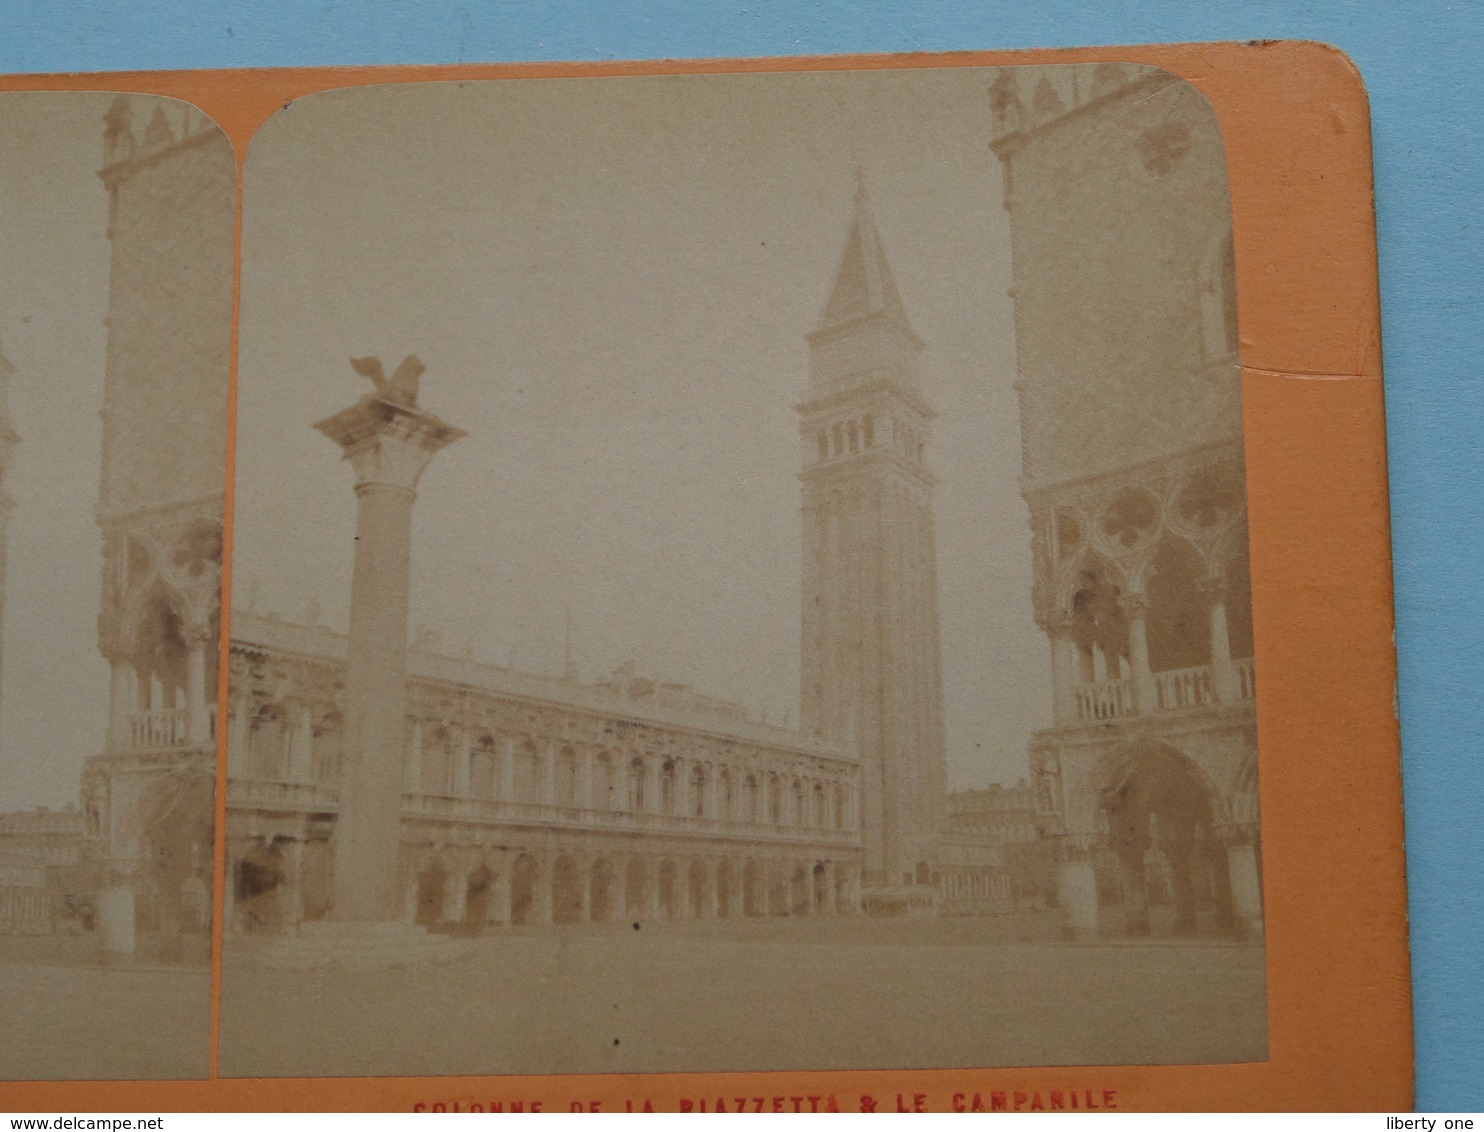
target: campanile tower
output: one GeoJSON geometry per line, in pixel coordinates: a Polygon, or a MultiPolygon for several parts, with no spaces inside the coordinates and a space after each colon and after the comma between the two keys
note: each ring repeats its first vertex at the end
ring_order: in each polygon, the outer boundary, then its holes
{"type": "Polygon", "coordinates": [[[861,821],[867,889],[932,884],[938,838],[944,822],[946,777],[936,559],[932,493],[936,481],[924,462],[935,412],[920,392],[921,341],[911,328],[871,215],[866,188],[859,186],[843,255],[819,326],[810,336],[809,398],[797,406],[802,438],[803,570],[801,723],[808,735],[857,751],[862,763],[861,821]]]}

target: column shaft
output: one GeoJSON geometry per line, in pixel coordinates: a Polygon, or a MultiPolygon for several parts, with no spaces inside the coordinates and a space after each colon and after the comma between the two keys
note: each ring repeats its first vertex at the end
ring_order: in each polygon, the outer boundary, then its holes
{"type": "Polygon", "coordinates": [[[186,709],[186,741],[189,746],[204,746],[210,742],[204,686],[205,642],[203,634],[192,631],[187,633],[186,677],[185,705],[186,709]]]}
{"type": "Polygon", "coordinates": [[[1211,601],[1209,613],[1211,656],[1212,690],[1217,702],[1233,702],[1241,698],[1238,676],[1231,654],[1228,624],[1225,601],[1220,596],[1211,601]]]}
{"type": "Polygon", "coordinates": [[[1096,935],[1099,927],[1098,906],[1095,871],[1091,858],[1085,851],[1065,850],[1059,856],[1057,876],[1057,899],[1061,910],[1063,933],[1072,938],[1084,938],[1096,935]]]}
{"type": "Polygon", "coordinates": [[[346,684],[347,718],[336,832],[334,903],[336,919],[377,922],[396,920],[399,912],[397,882],[407,697],[406,641],[411,547],[411,511],[415,493],[409,488],[367,482],[358,486],[357,540],[354,559],[346,684]]]}
{"type": "Polygon", "coordinates": [[[1130,650],[1130,674],[1135,710],[1141,713],[1150,713],[1158,709],[1154,683],[1149,661],[1146,619],[1142,610],[1129,618],[1128,627],[1130,650]]]}
{"type": "Polygon", "coordinates": [[[122,661],[115,659],[110,661],[110,720],[108,740],[110,749],[116,751],[127,750],[131,744],[131,721],[134,709],[133,668],[122,661]]]}
{"type": "Polygon", "coordinates": [[[470,793],[470,767],[472,747],[469,733],[466,728],[460,728],[453,779],[453,793],[459,797],[467,797],[470,793]]]}
{"type": "Polygon", "coordinates": [[[290,744],[289,781],[296,783],[309,783],[313,781],[312,753],[313,733],[313,709],[308,705],[301,705],[299,716],[290,744]]]}

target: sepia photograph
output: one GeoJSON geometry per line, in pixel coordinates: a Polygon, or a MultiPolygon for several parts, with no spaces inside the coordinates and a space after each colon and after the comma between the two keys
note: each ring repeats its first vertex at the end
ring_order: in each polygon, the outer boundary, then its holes
{"type": "MultiPolygon", "coordinates": [[[[1155,67],[1099,65],[516,80],[370,86],[295,99],[256,134],[245,163],[229,658],[220,1074],[233,1077],[615,1073],[1234,1063],[1268,1058],[1254,658],[1231,214],[1221,130],[1201,93],[1155,67]]],[[[216,686],[187,660],[218,631],[211,614],[159,590],[139,599],[183,645],[154,669],[158,704],[114,667],[114,696],[192,739],[215,732],[192,713],[216,686]]],[[[200,525],[168,560],[214,578],[220,550],[200,525]]],[[[170,437],[150,435],[142,462],[167,460],[170,437]]]]}
{"type": "Polygon", "coordinates": [[[185,103],[155,97],[66,92],[0,94],[0,1014],[0,1079],[205,1078],[209,1070],[220,609],[232,318],[236,169],[231,146],[214,123],[185,103]]]}

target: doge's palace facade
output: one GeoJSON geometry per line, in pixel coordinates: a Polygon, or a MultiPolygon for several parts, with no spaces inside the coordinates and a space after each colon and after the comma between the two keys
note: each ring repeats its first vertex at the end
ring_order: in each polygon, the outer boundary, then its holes
{"type": "Polygon", "coordinates": [[[111,255],[100,493],[96,513],[102,536],[103,578],[98,626],[100,650],[111,665],[110,719],[101,754],[89,760],[83,774],[84,806],[101,863],[97,924],[104,952],[133,955],[139,930],[173,938],[184,932],[204,933],[209,923],[215,780],[215,722],[220,645],[220,595],[232,315],[236,163],[227,137],[194,109],[158,102],[141,122],[128,98],[120,97],[106,117],[101,179],[108,193],[111,255]]]}
{"type": "Polygon", "coordinates": [[[1050,645],[1054,719],[1030,743],[1044,832],[1057,844],[1058,902],[1070,936],[1262,931],[1254,664],[1231,217],[1220,138],[1209,105],[1195,89],[1158,70],[1103,63],[1067,90],[1043,72],[1002,69],[990,90],[1011,223],[1025,497],[1033,533],[1035,615],[1050,645]]]}

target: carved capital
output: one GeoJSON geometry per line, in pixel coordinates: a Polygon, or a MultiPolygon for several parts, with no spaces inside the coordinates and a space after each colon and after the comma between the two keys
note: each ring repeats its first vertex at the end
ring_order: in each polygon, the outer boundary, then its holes
{"type": "Polygon", "coordinates": [[[1054,837],[1054,850],[1056,859],[1059,864],[1077,862],[1090,860],[1091,854],[1097,839],[1093,834],[1063,834],[1054,837]]]}
{"type": "Polygon", "coordinates": [[[182,626],[180,630],[182,638],[188,646],[193,645],[206,646],[213,638],[213,628],[209,621],[194,621],[182,626]]]}
{"type": "Polygon", "coordinates": [[[1258,844],[1260,837],[1260,828],[1257,823],[1249,822],[1230,822],[1216,825],[1216,832],[1223,844],[1229,847],[1258,844]]]}
{"type": "Polygon", "coordinates": [[[1146,618],[1149,611],[1149,600],[1148,595],[1140,592],[1129,592],[1120,596],[1118,600],[1119,607],[1126,617],[1130,619],[1141,619],[1146,618]]]}
{"type": "Polygon", "coordinates": [[[333,417],[318,422],[314,427],[342,447],[356,474],[357,491],[376,486],[414,490],[421,473],[437,452],[465,436],[465,432],[422,410],[370,395],[333,417]]]}
{"type": "Polygon", "coordinates": [[[1225,580],[1219,577],[1207,576],[1197,584],[1196,591],[1199,598],[1208,605],[1212,605],[1226,602],[1228,589],[1225,580]]]}
{"type": "Polygon", "coordinates": [[[1038,625],[1053,639],[1064,639],[1071,637],[1075,624],[1075,618],[1068,612],[1061,609],[1055,609],[1038,618],[1038,625]]]}

